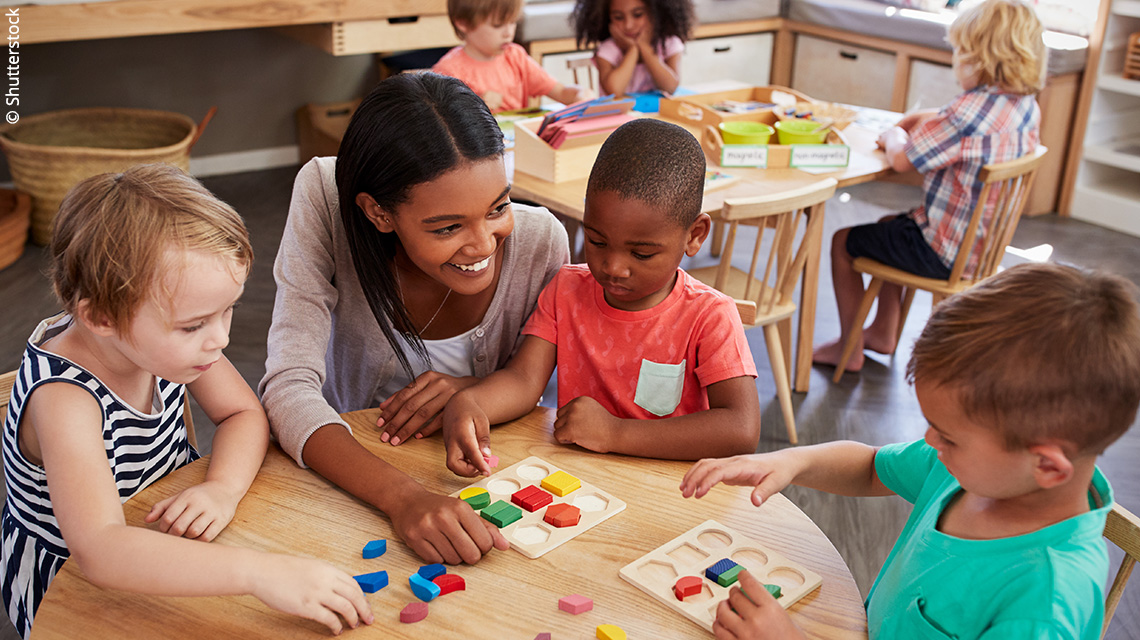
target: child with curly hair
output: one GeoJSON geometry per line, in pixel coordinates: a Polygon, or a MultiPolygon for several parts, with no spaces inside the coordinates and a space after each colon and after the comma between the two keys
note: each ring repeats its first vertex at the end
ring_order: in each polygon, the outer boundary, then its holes
{"type": "Polygon", "coordinates": [[[656,90],[672,94],[680,84],[680,63],[685,41],[689,39],[695,22],[695,15],[691,0],[577,0],[572,17],[577,45],[584,47],[598,43],[595,59],[602,91],[618,95],[656,90]]]}

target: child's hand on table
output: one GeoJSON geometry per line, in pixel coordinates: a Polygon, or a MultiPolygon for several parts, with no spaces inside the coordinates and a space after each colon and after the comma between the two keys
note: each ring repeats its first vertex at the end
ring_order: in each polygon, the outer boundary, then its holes
{"type": "Polygon", "coordinates": [[[703,459],[695,463],[685,475],[680,486],[683,497],[701,498],[719,482],[735,486],[755,486],[751,498],[754,505],[759,506],[771,496],[786,488],[796,476],[798,471],[792,456],[785,451],[778,451],[773,453],[741,455],[725,458],[703,459]]]}
{"type": "Polygon", "coordinates": [[[158,528],[161,532],[206,542],[210,542],[227,526],[234,516],[237,504],[243,496],[243,492],[235,492],[218,481],[207,481],[182,491],[155,504],[145,518],[145,522],[150,523],[158,522],[158,528]]]}
{"type": "Polygon", "coordinates": [[[469,505],[461,500],[421,490],[406,497],[399,508],[389,510],[388,514],[397,533],[425,562],[456,564],[463,562],[474,564],[493,548],[504,550],[509,549],[509,544],[496,526],[477,515],[469,505]]]}
{"type": "Polygon", "coordinates": [[[719,604],[713,628],[714,636],[720,640],[748,640],[769,638],[781,640],[796,639],[803,639],[804,635],[792,622],[790,617],[758,580],[747,571],[743,571],[738,575],[739,585],[731,588],[728,599],[719,604]]]}
{"type": "Polygon", "coordinates": [[[492,112],[502,107],[503,99],[503,95],[495,91],[489,91],[482,96],[484,101],[492,112]]]}
{"type": "Polygon", "coordinates": [[[607,453],[613,448],[611,439],[618,428],[620,420],[614,416],[594,399],[588,396],[581,396],[572,400],[557,410],[553,434],[556,440],[562,444],[576,444],[586,449],[600,453],[607,453]]]}
{"type": "Polygon", "coordinates": [[[459,378],[427,370],[406,387],[380,403],[381,414],[377,421],[377,426],[383,429],[379,440],[397,445],[413,437],[421,438],[432,434],[440,428],[442,412],[447,403],[455,393],[475,383],[479,379],[472,377],[459,378]]]}
{"type": "Polygon", "coordinates": [[[361,589],[354,579],[344,572],[323,561],[275,554],[259,554],[258,563],[254,568],[250,593],[273,609],[313,620],[326,626],[336,635],[343,630],[342,618],[349,628],[356,628],[360,622],[372,624],[374,617],[361,589]]]}
{"type": "Polygon", "coordinates": [[[466,477],[491,474],[491,467],[487,459],[491,454],[489,443],[489,420],[485,413],[475,400],[467,394],[459,393],[453,396],[444,410],[441,419],[445,444],[446,466],[455,474],[466,477]]]}

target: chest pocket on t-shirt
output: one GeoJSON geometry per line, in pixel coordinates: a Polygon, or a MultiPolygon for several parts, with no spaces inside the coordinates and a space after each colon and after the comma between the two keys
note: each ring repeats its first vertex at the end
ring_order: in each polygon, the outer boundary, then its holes
{"type": "Polygon", "coordinates": [[[640,368],[634,401],[637,405],[658,416],[665,416],[674,412],[681,400],[684,383],[686,360],[682,360],[680,364],[662,364],[643,359],[640,368]]]}
{"type": "Polygon", "coordinates": [[[921,592],[909,603],[898,628],[899,634],[896,638],[911,640],[957,640],[958,636],[942,629],[937,623],[930,619],[925,611],[926,605],[926,599],[921,592]]]}

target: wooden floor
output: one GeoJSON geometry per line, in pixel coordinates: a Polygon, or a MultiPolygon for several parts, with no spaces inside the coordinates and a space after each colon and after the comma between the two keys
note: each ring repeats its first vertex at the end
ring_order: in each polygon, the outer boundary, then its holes
{"type": "MultiPolygon", "coordinates": [[[[831,368],[813,370],[810,394],[794,396],[800,440],[805,444],[848,438],[876,445],[922,437],[925,424],[911,388],[905,382],[903,372],[910,346],[929,313],[930,300],[918,295],[899,350],[894,358],[871,356],[862,374],[846,376],[840,385],[830,383],[831,368]]],[[[257,258],[241,307],[236,311],[227,355],[251,385],[256,385],[264,370],[265,346],[274,296],[272,265],[286,216],[294,170],[284,169],[206,179],[207,186],[243,214],[251,230],[257,258]]],[[[897,498],[856,499],[839,497],[792,487],[785,494],[809,514],[828,535],[848,563],[862,592],[866,593],[909,512],[909,505],[897,498]]],[[[1054,246],[1053,260],[1114,271],[1140,284],[1140,239],[1067,219],[1047,216],[1023,220],[1014,239],[1014,247],[1029,248],[1046,242],[1054,246]]],[[[16,368],[26,339],[38,321],[58,309],[43,273],[47,265],[45,250],[31,246],[22,258],[0,274],[0,372],[16,368]]],[[[837,228],[875,220],[883,214],[908,208],[918,201],[917,189],[889,184],[870,184],[843,190],[827,205],[825,239],[837,228]]],[[[1135,512],[1140,510],[1140,430],[1134,428],[1111,448],[1099,463],[1115,488],[1118,501],[1135,512]]],[[[756,329],[748,335],[760,373],[757,383],[763,409],[763,433],[759,451],[788,447],[761,332],[756,329]]],[[[1140,640],[1140,578],[1133,579],[1107,638],[1140,640]]],[[[827,260],[825,255],[816,330],[817,341],[828,340],[839,334],[827,260]]],[[[204,415],[198,414],[199,440],[208,452],[212,431],[204,415]]],[[[5,619],[0,630],[0,640],[19,637],[5,619]]],[[[712,264],[706,250],[685,266],[712,264]]],[[[1113,574],[1121,553],[1110,544],[1113,574]]]]}

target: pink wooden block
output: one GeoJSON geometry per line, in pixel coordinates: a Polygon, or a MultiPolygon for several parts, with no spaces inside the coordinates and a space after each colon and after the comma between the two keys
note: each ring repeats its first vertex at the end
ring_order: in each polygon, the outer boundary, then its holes
{"type": "Polygon", "coordinates": [[[590,610],[594,607],[591,599],[574,593],[574,595],[566,596],[559,600],[559,608],[564,611],[577,615],[590,610]]]}
{"type": "Polygon", "coordinates": [[[400,613],[400,621],[403,623],[413,623],[418,622],[426,618],[428,614],[428,604],[424,602],[413,602],[405,606],[400,613]]]}
{"type": "Polygon", "coordinates": [[[494,455],[484,456],[484,458],[490,468],[494,468],[498,466],[500,461],[499,457],[494,455]]]}

